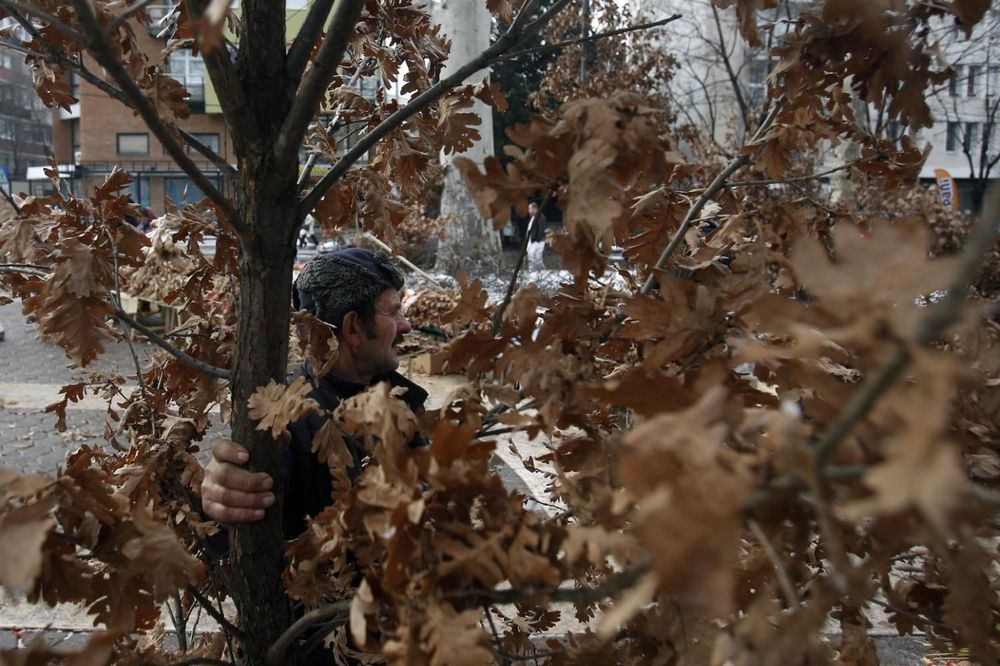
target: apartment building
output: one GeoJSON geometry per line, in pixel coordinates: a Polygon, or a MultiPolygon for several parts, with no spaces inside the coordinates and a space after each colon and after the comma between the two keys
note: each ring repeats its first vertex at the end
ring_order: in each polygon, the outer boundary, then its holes
{"type": "MultiPolygon", "coordinates": [[[[121,103],[73,75],[71,79],[73,94],[79,101],[68,110],[58,109],[53,112],[52,130],[54,151],[60,172],[76,193],[88,192],[100,184],[116,166],[133,176],[131,195],[136,202],[153,207],[158,213],[163,211],[166,196],[177,205],[202,198],[201,192],[177,166],[158,140],[149,130],[142,119],[121,103]]],[[[139,45],[155,64],[162,64],[170,75],[184,85],[190,93],[191,116],[179,124],[230,163],[236,161],[221,113],[205,72],[203,60],[188,50],[175,51],[163,62],[155,62],[165,45],[165,39],[157,36],[163,29],[158,22],[168,11],[167,5],[151,5],[146,9],[156,20],[147,29],[136,24],[136,34],[139,45]]],[[[219,170],[199,153],[189,150],[192,159],[218,188],[224,187],[219,170]]],[[[101,71],[89,57],[84,61],[92,71],[101,71]]],[[[44,178],[43,174],[36,172],[35,177],[44,178]]]]}
{"type": "MultiPolygon", "coordinates": [[[[710,0],[630,0],[633,11],[655,19],[678,13],[683,17],[663,29],[663,46],[678,58],[679,66],[671,86],[680,119],[704,130],[723,150],[730,151],[746,140],[744,116],[759,113],[766,95],[767,78],[777,61],[768,52],[768,40],[794,28],[797,15],[820,4],[804,0],[782,0],[776,8],[759,12],[758,25],[773,27],[770,38],[765,34],[763,47],[750,48],[739,34],[734,9],[719,10],[710,0]]],[[[883,116],[871,107],[858,120],[871,130],[897,139],[908,133],[921,146],[929,143],[932,147],[920,175],[922,181],[933,182],[940,171],[947,171],[955,181],[958,206],[968,209],[978,208],[977,191],[981,192],[985,183],[1000,176],[1000,9],[992,6],[984,19],[968,37],[951,19],[934,24],[930,38],[937,43],[942,66],[951,66],[957,71],[954,80],[930,92],[928,99],[935,122],[932,127],[913,130],[883,116]]],[[[822,156],[825,166],[835,166],[838,156],[834,150],[822,156]]]]}
{"type": "Polygon", "coordinates": [[[24,61],[24,55],[6,46],[0,46],[0,186],[17,191],[27,190],[26,176],[30,168],[45,165],[52,153],[52,137],[51,114],[34,93],[32,82],[32,73],[24,61]]]}

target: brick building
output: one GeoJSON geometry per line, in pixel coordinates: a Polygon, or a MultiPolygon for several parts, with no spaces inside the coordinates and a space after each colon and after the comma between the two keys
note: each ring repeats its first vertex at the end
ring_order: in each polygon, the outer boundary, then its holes
{"type": "MultiPolygon", "coordinates": [[[[79,80],[74,76],[72,80],[74,95],[80,100],[67,111],[59,108],[53,112],[52,133],[54,152],[60,171],[77,193],[93,191],[117,165],[133,176],[132,195],[136,202],[153,207],[158,214],[163,212],[165,195],[177,204],[202,198],[200,191],[180,169],[138,115],[85,81],[79,80]]],[[[222,115],[200,56],[192,56],[190,49],[171,53],[165,65],[166,71],[185,86],[190,94],[191,115],[179,124],[231,164],[235,158],[222,115]]],[[[136,25],[136,35],[140,47],[156,65],[166,41],[155,36],[161,29],[155,22],[147,29],[136,25]]],[[[192,159],[219,189],[224,189],[219,170],[200,154],[189,149],[192,159]]],[[[151,5],[147,9],[156,18],[161,17],[167,6],[151,5]]],[[[88,56],[86,63],[91,72],[101,70],[88,56]]],[[[39,169],[31,176],[44,178],[39,169]]]]}

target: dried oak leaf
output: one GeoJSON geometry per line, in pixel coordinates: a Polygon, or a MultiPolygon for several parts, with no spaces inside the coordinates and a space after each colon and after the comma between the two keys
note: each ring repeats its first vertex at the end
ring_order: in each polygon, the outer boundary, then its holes
{"type": "Polygon", "coordinates": [[[447,154],[464,152],[473,146],[481,137],[480,132],[475,128],[483,122],[477,113],[467,110],[473,108],[474,100],[464,96],[452,96],[438,100],[437,104],[438,116],[438,138],[443,152],[447,154]]]}
{"type": "Polygon", "coordinates": [[[321,409],[318,403],[308,396],[313,387],[302,377],[298,377],[290,385],[280,384],[272,379],[266,386],[259,387],[249,399],[250,417],[259,421],[256,430],[270,430],[275,439],[286,432],[289,424],[310,413],[320,413],[321,409]]]}
{"type": "Polygon", "coordinates": [[[623,212],[623,207],[615,197],[620,194],[620,189],[613,181],[608,169],[618,156],[618,152],[612,144],[605,140],[596,138],[589,140],[572,155],[568,165],[569,191],[565,219],[566,230],[572,234],[584,231],[590,236],[597,239],[606,239],[615,221],[623,212]]]}
{"type": "Polygon", "coordinates": [[[449,605],[433,601],[426,612],[425,620],[420,630],[420,636],[429,654],[431,666],[470,666],[491,663],[494,656],[491,650],[487,648],[488,638],[480,623],[481,613],[477,608],[459,612],[449,605]]]}
{"type": "Polygon", "coordinates": [[[490,311],[486,305],[488,297],[481,281],[477,278],[470,283],[466,274],[463,270],[457,275],[461,288],[461,295],[455,307],[444,316],[444,322],[453,322],[461,326],[471,324],[489,321],[490,311]]]}
{"type": "Polygon", "coordinates": [[[139,534],[124,543],[121,549],[122,554],[130,560],[126,574],[143,579],[144,586],[156,601],[161,601],[177,590],[182,589],[190,583],[197,583],[203,579],[206,573],[206,565],[188,552],[173,531],[140,508],[132,512],[132,523],[139,534]]]}
{"type": "Polygon", "coordinates": [[[3,537],[0,541],[0,586],[9,593],[19,595],[31,589],[42,572],[43,559],[42,546],[56,524],[49,514],[54,503],[51,499],[24,505],[7,512],[0,520],[0,533],[3,537]]]}

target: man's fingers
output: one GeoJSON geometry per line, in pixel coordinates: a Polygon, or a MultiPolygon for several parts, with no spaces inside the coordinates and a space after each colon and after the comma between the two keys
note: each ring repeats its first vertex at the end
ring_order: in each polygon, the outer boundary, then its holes
{"type": "Polygon", "coordinates": [[[269,475],[263,472],[252,472],[228,463],[217,463],[213,461],[209,466],[206,472],[206,480],[215,485],[228,489],[252,493],[269,491],[273,485],[273,480],[269,475]]]}
{"type": "Polygon", "coordinates": [[[246,508],[263,510],[273,505],[275,500],[274,494],[270,492],[244,492],[231,487],[209,482],[202,485],[203,501],[207,500],[217,504],[236,509],[242,509],[246,508]]]}
{"type": "Polygon", "coordinates": [[[203,509],[208,516],[219,523],[228,524],[233,524],[253,522],[260,520],[264,517],[264,510],[260,509],[238,508],[234,508],[217,503],[210,500],[203,499],[203,509]]]}
{"type": "Polygon", "coordinates": [[[214,441],[212,451],[213,458],[218,461],[231,463],[240,465],[246,463],[249,459],[249,455],[246,449],[233,441],[228,439],[221,438],[214,441]]]}

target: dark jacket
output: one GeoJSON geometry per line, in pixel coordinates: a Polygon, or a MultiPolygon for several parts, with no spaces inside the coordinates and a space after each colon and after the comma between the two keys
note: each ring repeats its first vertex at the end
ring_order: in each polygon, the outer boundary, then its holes
{"type": "MultiPolygon", "coordinates": [[[[316,515],[332,503],[332,478],[326,464],[317,459],[311,450],[313,437],[327,421],[325,416],[310,414],[289,425],[291,440],[286,456],[286,469],[284,499],[284,521],[286,538],[295,538],[304,531],[306,517],[316,515]]],[[[343,400],[361,393],[366,387],[329,374],[317,381],[303,369],[299,374],[306,376],[315,388],[309,395],[325,410],[332,411],[343,400]]],[[[414,412],[423,411],[428,392],[396,371],[374,378],[371,385],[387,380],[393,387],[403,387],[408,390],[401,397],[414,412]]],[[[365,451],[363,444],[347,437],[347,445],[355,463],[348,473],[353,481],[360,475],[365,451]]],[[[410,447],[426,445],[425,441],[419,435],[410,443],[410,447]]]]}

